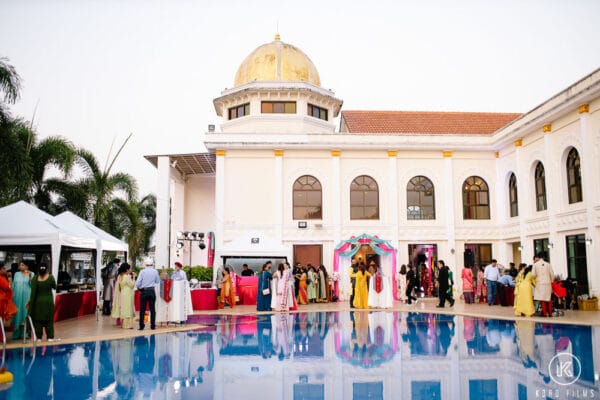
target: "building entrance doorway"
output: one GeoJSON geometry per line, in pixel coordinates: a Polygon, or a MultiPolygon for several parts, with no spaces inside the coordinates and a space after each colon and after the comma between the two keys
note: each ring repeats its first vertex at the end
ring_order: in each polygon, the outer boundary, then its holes
{"type": "Polygon", "coordinates": [[[577,235],[566,236],[567,256],[568,279],[576,281],[575,289],[577,294],[584,294],[588,293],[588,278],[586,252],[585,234],[581,234],[577,235]]]}
{"type": "Polygon", "coordinates": [[[312,245],[293,245],[294,253],[294,263],[299,263],[303,265],[310,264],[314,266],[318,266],[322,264],[322,245],[318,244],[312,245]]]}
{"type": "Polygon", "coordinates": [[[415,269],[417,276],[419,290],[421,296],[437,296],[437,292],[434,284],[437,276],[437,263],[438,257],[436,244],[409,244],[408,246],[409,262],[415,269]]]}
{"type": "Polygon", "coordinates": [[[491,263],[492,257],[492,244],[465,243],[464,258],[465,266],[475,267],[476,272],[480,267],[484,267],[491,263]]]}
{"type": "Polygon", "coordinates": [[[368,269],[370,262],[374,261],[377,266],[381,266],[380,260],[380,256],[372,249],[370,245],[362,244],[359,249],[354,256],[358,263],[364,263],[367,269],[368,269]]]}

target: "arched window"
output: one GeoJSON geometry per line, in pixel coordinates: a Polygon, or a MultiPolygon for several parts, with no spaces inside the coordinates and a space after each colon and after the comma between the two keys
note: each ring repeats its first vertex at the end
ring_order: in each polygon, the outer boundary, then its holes
{"type": "Polygon", "coordinates": [[[410,220],[435,219],[435,196],[433,183],[427,177],[421,176],[415,176],[408,182],[407,189],[407,219],[410,220]]]}
{"type": "Polygon", "coordinates": [[[350,203],[351,219],[379,219],[379,195],[377,182],[372,178],[363,174],[353,180],[350,187],[350,203]]]}
{"type": "Polygon", "coordinates": [[[519,215],[518,208],[518,199],[517,180],[515,174],[511,173],[509,180],[509,193],[510,213],[510,217],[515,217],[519,215]]]}
{"type": "Polygon", "coordinates": [[[296,180],[293,186],[293,220],[306,219],[322,219],[322,188],[319,180],[312,176],[308,175],[304,175],[296,180]]]}
{"type": "Polygon", "coordinates": [[[535,169],[535,182],[536,204],[536,211],[543,211],[547,209],[546,191],[545,180],[545,170],[543,164],[540,162],[538,162],[535,169]]]}
{"type": "Polygon", "coordinates": [[[566,168],[567,166],[567,178],[568,190],[569,204],[580,202],[583,200],[582,192],[581,173],[580,158],[578,153],[576,149],[572,148],[569,153],[567,159],[566,168]]]}
{"type": "Polygon", "coordinates": [[[487,183],[481,178],[477,176],[471,176],[464,181],[463,188],[463,219],[490,219],[489,191],[487,183]]]}

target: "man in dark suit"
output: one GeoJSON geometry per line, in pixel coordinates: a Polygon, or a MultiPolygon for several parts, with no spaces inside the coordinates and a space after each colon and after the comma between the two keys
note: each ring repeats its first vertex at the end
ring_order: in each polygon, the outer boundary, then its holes
{"type": "Polygon", "coordinates": [[[447,293],[450,287],[449,280],[449,269],[441,259],[438,262],[439,271],[438,276],[438,284],[439,304],[435,307],[444,308],[447,299],[450,303],[451,308],[454,304],[454,299],[447,293]]]}

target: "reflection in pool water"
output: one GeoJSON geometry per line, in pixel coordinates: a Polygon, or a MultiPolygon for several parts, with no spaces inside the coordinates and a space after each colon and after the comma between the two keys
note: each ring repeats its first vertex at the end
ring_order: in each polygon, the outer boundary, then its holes
{"type": "Polygon", "coordinates": [[[431,314],[390,312],[325,312],[250,316],[193,316],[191,322],[205,324],[205,328],[187,332],[171,333],[120,340],[37,348],[33,353],[29,350],[12,350],[7,353],[7,366],[16,379],[11,388],[0,393],[0,399],[83,399],[90,398],[121,399],[125,398],[264,399],[394,399],[398,398],[421,399],[531,399],[551,397],[569,398],[596,398],[600,396],[598,377],[600,328],[593,327],[550,324],[521,321],[516,322],[431,314]],[[564,375],[579,373],[579,378],[572,385],[558,386],[552,359],[558,353],[572,353],[580,362],[582,368],[566,367],[561,370],[564,375]]]}

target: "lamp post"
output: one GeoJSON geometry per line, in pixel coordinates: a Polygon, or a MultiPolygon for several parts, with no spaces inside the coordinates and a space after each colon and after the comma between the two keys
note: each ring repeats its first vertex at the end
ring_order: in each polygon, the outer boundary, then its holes
{"type": "Polygon", "coordinates": [[[204,240],[205,234],[202,232],[191,232],[185,231],[187,232],[177,232],[177,239],[176,248],[180,249],[184,247],[184,243],[185,241],[189,242],[189,267],[192,268],[192,247],[193,249],[192,242],[198,242],[198,247],[202,250],[206,248],[204,240]]]}

